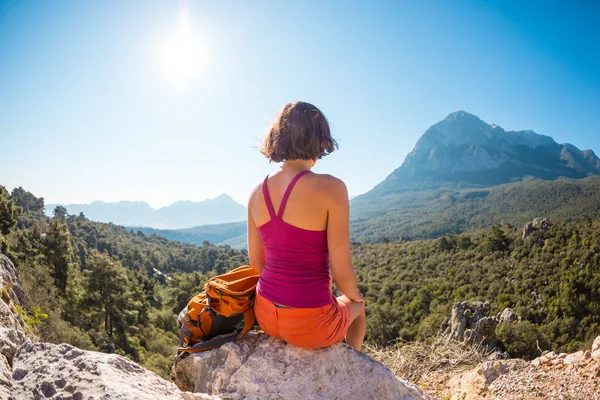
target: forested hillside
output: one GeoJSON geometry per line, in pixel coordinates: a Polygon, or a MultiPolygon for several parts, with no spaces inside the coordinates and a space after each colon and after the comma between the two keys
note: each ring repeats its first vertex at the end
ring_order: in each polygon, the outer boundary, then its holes
{"type": "Polygon", "coordinates": [[[19,271],[26,300],[22,311],[23,317],[43,340],[53,342],[67,342],[82,348],[123,354],[164,376],[168,375],[177,342],[175,317],[192,295],[198,292],[209,277],[247,263],[247,254],[225,246],[215,246],[207,242],[199,246],[170,241],[159,236],[129,231],[120,226],[89,221],[84,215],[67,215],[65,208],[58,207],[53,218],[45,217],[43,200],[20,188],[13,190],[10,195],[0,185],[1,250],[13,260],[19,271]]]}
{"type": "Polygon", "coordinates": [[[391,240],[435,238],[448,233],[457,234],[490,227],[495,224],[508,223],[520,226],[538,216],[542,215],[554,220],[568,221],[581,219],[583,215],[593,216],[600,212],[600,176],[594,176],[582,180],[566,179],[550,181],[536,179],[486,188],[468,189],[443,188],[430,191],[412,191],[382,196],[363,195],[354,199],[351,204],[351,232],[353,240],[378,242],[391,240]]]}
{"type": "Polygon", "coordinates": [[[521,239],[521,230],[506,225],[471,234],[444,236],[438,239],[384,244],[354,244],[353,258],[361,288],[366,295],[369,340],[381,344],[389,343],[399,337],[410,340],[428,337],[438,332],[444,317],[449,316],[452,303],[465,300],[490,300],[494,314],[510,306],[524,321],[509,326],[500,332],[501,338],[508,342],[528,344],[522,347],[535,353],[537,339],[541,347],[564,351],[577,349],[585,343],[589,344],[600,331],[600,218],[585,218],[580,222],[556,222],[548,231],[536,230],[526,239],[521,239]]]}

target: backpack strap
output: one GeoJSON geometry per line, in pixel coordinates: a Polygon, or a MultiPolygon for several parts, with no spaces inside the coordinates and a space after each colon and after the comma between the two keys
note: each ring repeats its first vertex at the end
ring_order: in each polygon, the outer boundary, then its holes
{"type": "Polygon", "coordinates": [[[218,348],[227,343],[230,343],[238,338],[238,332],[234,332],[230,334],[223,335],[218,338],[211,339],[206,341],[200,342],[190,347],[179,347],[177,350],[178,353],[194,353],[201,352],[218,348]]]}
{"type": "Polygon", "coordinates": [[[198,343],[190,347],[179,347],[177,350],[178,354],[183,353],[195,353],[202,352],[218,348],[227,343],[229,343],[240,339],[250,331],[256,322],[255,315],[252,307],[244,311],[244,326],[240,332],[235,332],[201,342],[198,343]]]}
{"type": "Polygon", "coordinates": [[[254,312],[253,307],[251,307],[244,311],[244,324],[243,328],[240,332],[236,339],[236,340],[240,339],[251,330],[253,326],[254,326],[256,321],[254,312]]]}

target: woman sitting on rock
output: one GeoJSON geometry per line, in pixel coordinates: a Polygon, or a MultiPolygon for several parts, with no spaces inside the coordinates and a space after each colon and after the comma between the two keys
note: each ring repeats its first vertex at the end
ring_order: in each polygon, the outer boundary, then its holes
{"type": "Polygon", "coordinates": [[[332,345],[343,340],[357,350],[361,349],[366,329],[366,318],[363,297],[357,288],[355,272],[351,263],[349,227],[349,200],[345,183],[331,175],[314,173],[310,170],[320,158],[334,151],[338,145],[331,135],[327,120],[321,111],[310,103],[298,102],[285,105],[277,115],[261,147],[261,152],[272,162],[282,162],[281,168],[266,177],[251,193],[248,205],[248,245],[250,264],[260,272],[255,307],[257,321],[266,334],[280,338],[293,345],[304,348],[318,348],[332,345]],[[331,277],[342,294],[336,298],[332,295],[331,277]]]}

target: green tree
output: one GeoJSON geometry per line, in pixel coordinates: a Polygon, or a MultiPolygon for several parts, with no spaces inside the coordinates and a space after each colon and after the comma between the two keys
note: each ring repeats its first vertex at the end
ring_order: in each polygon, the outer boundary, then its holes
{"type": "Polygon", "coordinates": [[[11,193],[10,198],[15,201],[16,205],[21,207],[25,213],[31,213],[36,214],[39,216],[43,215],[45,206],[44,205],[44,198],[38,198],[31,193],[25,190],[21,187],[13,189],[11,193]]]}
{"type": "Polygon", "coordinates": [[[58,207],[57,205],[53,211],[53,214],[54,218],[59,219],[64,221],[68,217],[68,213],[67,209],[63,206],[59,205],[58,207]]]}
{"type": "Polygon", "coordinates": [[[102,253],[94,250],[88,255],[87,262],[88,270],[85,272],[87,284],[86,286],[87,290],[86,298],[88,306],[100,312],[103,317],[98,320],[103,321],[103,328],[109,337],[113,335],[115,327],[120,324],[121,317],[120,312],[124,310],[120,307],[125,301],[124,296],[126,296],[129,283],[125,269],[120,264],[118,261],[110,257],[107,253],[102,253]]]}
{"type": "Polygon", "coordinates": [[[74,259],[74,255],[70,239],[70,234],[66,224],[58,219],[52,219],[46,232],[45,241],[45,254],[49,263],[53,268],[53,276],[57,287],[64,295],[67,284],[70,272],[75,268],[74,259]]]}
{"type": "Polygon", "coordinates": [[[0,186],[0,233],[3,235],[8,235],[12,227],[14,227],[17,222],[18,217],[22,214],[22,208],[16,205],[15,200],[10,200],[7,192],[4,186],[0,186]]]}
{"type": "Polygon", "coordinates": [[[483,245],[485,250],[489,252],[503,251],[507,250],[510,243],[510,241],[506,236],[504,232],[497,226],[493,226],[491,231],[484,240],[483,245]]]}

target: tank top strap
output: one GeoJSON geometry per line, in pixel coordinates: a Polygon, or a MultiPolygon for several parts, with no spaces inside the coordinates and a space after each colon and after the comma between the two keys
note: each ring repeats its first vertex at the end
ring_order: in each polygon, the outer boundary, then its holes
{"type": "Polygon", "coordinates": [[[269,212],[271,219],[277,218],[276,217],[276,216],[272,202],[270,196],[267,185],[267,182],[269,177],[268,174],[262,185],[262,190],[265,202],[269,212]]]}
{"type": "MultiPolygon", "coordinates": [[[[287,201],[292,190],[295,185],[300,178],[310,172],[310,170],[306,170],[298,173],[292,180],[288,186],[284,194],[277,214],[277,218],[281,219],[283,215],[287,201]]],[[[272,204],[270,208],[273,208],[272,204]]],[[[266,186],[266,181],[265,183],[265,188],[266,186]]]]}

